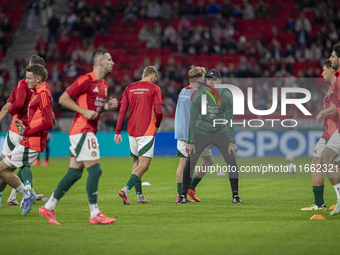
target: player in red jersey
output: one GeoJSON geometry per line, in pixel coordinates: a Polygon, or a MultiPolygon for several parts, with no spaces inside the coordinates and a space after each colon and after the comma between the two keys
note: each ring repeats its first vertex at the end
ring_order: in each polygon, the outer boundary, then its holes
{"type": "Polygon", "coordinates": [[[55,218],[55,208],[58,202],[77,180],[81,178],[84,168],[88,170],[88,175],[86,187],[90,210],[90,224],[108,224],[113,223],[116,219],[107,217],[99,211],[97,202],[99,178],[102,172],[100,165],[99,143],[96,136],[99,116],[102,111],[116,108],[118,104],[117,99],[110,98],[107,104],[105,103],[108,89],[108,85],[104,78],[106,74],[111,73],[114,63],[111,56],[107,50],[94,50],[91,56],[91,63],[94,71],[78,78],[62,95],[59,100],[60,104],[69,109],[76,112],[69,132],[71,145],[68,155],[70,158],[70,162],[68,171],[60,181],[47,203],[39,209],[39,213],[43,215],[51,224],[59,225],[55,218]],[[76,103],[71,99],[76,97],[76,103]]]}
{"type": "Polygon", "coordinates": [[[329,215],[333,216],[340,213],[340,180],[339,167],[338,165],[334,166],[332,163],[337,156],[340,155],[340,127],[339,123],[340,111],[340,58],[340,43],[333,46],[333,51],[330,58],[332,68],[337,71],[335,75],[337,77],[333,85],[329,90],[327,94],[331,102],[336,105],[336,111],[328,113],[331,114],[338,113],[338,121],[337,125],[338,130],[334,132],[327,144],[320,158],[320,164],[324,169],[327,173],[327,175],[331,182],[335,190],[337,197],[337,201],[336,208],[329,215]]]}
{"type": "MultiPolygon", "coordinates": [[[[322,136],[316,145],[314,150],[313,157],[311,165],[311,169],[317,170],[320,166],[320,162],[319,160],[330,138],[337,129],[338,116],[335,114],[329,115],[330,112],[336,111],[336,107],[330,100],[326,95],[324,101],[323,110],[318,114],[316,118],[318,122],[324,121],[324,132],[322,136]]],[[[314,204],[308,207],[300,209],[304,211],[315,210],[327,210],[324,200],[324,180],[322,171],[311,171],[314,197],[314,204]]],[[[322,75],[325,81],[332,84],[330,88],[334,86],[334,83],[336,79],[335,73],[336,71],[331,67],[331,63],[329,59],[326,59],[323,63],[323,70],[322,75]]],[[[339,156],[333,161],[339,162],[340,158],[339,156]]]]}
{"type": "Polygon", "coordinates": [[[17,119],[13,122],[19,130],[19,135],[24,136],[15,147],[4,159],[0,164],[0,176],[2,180],[18,191],[24,197],[22,215],[26,215],[30,210],[36,198],[35,194],[24,187],[20,179],[12,172],[16,168],[21,167],[32,163],[44,149],[48,130],[53,126],[52,101],[52,96],[48,84],[44,82],[47,77],[47,71],[42,65],[35,64],[26,67],[26,80],[30,89],[33,89],[33,94],[29,102],[29,107],[27,113],[27,119],[24,123],[21,119],[17,119]]]}
{"type": "Polygon", "coordinates": [[[115,141],[118,145],[122,142],[121,130],[127,111],[128,107],[130,107],[130,113],[128,121],[128,130],[131,155],[133,158],[133,166],[131,176],[126,185],[119,191],[119,195],[123,200],[123,204],[131,204],[128,198],[128,193],[131,188],[135,187],[138,203],[151,203],[142,195],[141,178],[148,169],[154,154],[154,145],[155,133],[159,127],[161,122],[163,113],[162,108],[162,101],[160,88],[154,83],[159,75],[156,68],[151,66],[144,68],[142,80],[139,81],[128,86],[125,90],[122,100],[116,128],[115,141]],[[154,111],[156,112],[156,116],[154,115],[154,111]]]}
{"type": "MultiPolygon", "coordinates": [[[[5,138],[2,151],[2,158],[5,158],[15,147],[19,143],[22,138],[19,134],[18,128],[14,124],[15,119],[20,119],[25,122],[27,119],[27,115],[28,105],[32,95],[32,90],[28,88],[28,85],[25,79],[20,80],[17,86],[12,92],[6,104],[1,111],[0,116],[0,124],[4,118],[9,112],[13,117],[13,119],[8,132],[5,138]]],[[[19,169],[17,175],[28,189],[33,191],[32,180],[33,176],[29,164],[19,169]]],[[[10,196],[7,201],[7,205],[21,205],[16,199],[17,191],[13,189],[10,196]]],[[[36,55],[32,55],[29,64],[40,64],[45,67],[46,65],[45,61],[40,57],[36,55]]],[[[41,200],[43,198],[43,194],[37,194],[37,200],[41,200]]],[[[1,199],[2,191],[0,194],[0,203],[1,199]]],[[[51,88],[48,86],[49,90],[51,88]]]]}

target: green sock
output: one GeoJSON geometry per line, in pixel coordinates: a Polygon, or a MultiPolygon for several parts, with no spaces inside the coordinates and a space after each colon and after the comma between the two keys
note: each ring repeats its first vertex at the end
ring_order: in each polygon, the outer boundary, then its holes
{"type": "Polygon", "coordinates": [[[179,197],[182,193],[182,183],[177,183],[177,194],[179,197]]]}
{"type": "Polygon", "coordinates": [[[77,180],[81,178],[83,171],[82,169],[69,168],[67,173],[64,176],[59,182],[54,192],[54,199],[55,197],[58,201],[62,197],[77,180]]]}
{"type": "Polygon", "coordinates": [[[33,187],[32,186],[33,175],[31,170],[29,166],[25,166],[20,169],[21,171],[22,181],[25,186],[29,186],[33,187]]]}
{"type": "Polygon", "coordinates": [[[315,199],[314,204],[320,207],[323,203],[324,205],[324,196],[323,198],[324,190],[324,186],[313,186],[313,190],[314,196],[315,199]]]}
{"type": "Polygon", "coordinates": [[[88,174],[89,172],[87,180],[86,187],[88,198],[89,204],[97,204],[98,188],[99,179],[102,173],[102,170],[99,164],[97,164],[87,168],[88,174]]]}
{"type": "Polygon", "coordinates": [[[24,182],[22,178],[22,172],[21,168],[20,168],[17,174],[17,175],[24,184],[24,182]]]}
{"type": "Polygon", "coordinates": [[[135,190],[137,195],[142,195],[142,189],[141,180],[138,180],[136,184],[135,185],[135,190]]]}
{"type": "Polygon", "coordinates": [[[0,201],[3,194],[3,191],[1,191],[0,194],[0,201]]]}
{"type": "Polygon", "coordinates": [[[198,185],[202,178],[201,178],[196,175],[195,175],[192,180],[189,187],[190,189],[195,190],[196,186],[198,185]]]}
{"type": "Polygon", "coordinates": [[[136,185],[136,184],[139,180],[138,176],[134,174],[131,174],[131,176],[126,185],[124,186],[129,190],[136,185]]]}

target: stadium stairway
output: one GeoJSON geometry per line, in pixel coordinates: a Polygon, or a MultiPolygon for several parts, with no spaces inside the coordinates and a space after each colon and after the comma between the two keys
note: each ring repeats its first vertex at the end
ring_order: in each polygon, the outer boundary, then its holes
{"type": "MultiPolygon", "coordinates": [[[[16,85],[16,72],[14,62],[18,52],[22,52],[25,59],[28,62],[31,55],[35,53],[34,49],[39,37],[43,34],[47,40],[48,33],[48,29],[41,26],[41,22],[42,18],[41,11],[38,16],[35,28],[29,31],[26,26],[27,20],[27,11],[20,22],[16,31],[15,32],[12,44],[8,49],[6,56],[3,58],[3,62],[6,66],[6,69],[10,72],[9,89],[12,90],[16,85]]],[[[67,8],[67,0],[54,0],[53,13],[59,17],[66,12],[67,8]]]]}

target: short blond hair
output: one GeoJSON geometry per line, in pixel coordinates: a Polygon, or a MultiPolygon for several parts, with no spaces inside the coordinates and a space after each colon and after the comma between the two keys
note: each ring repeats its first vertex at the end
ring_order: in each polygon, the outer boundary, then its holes
{"type": "Polygon", "coordinates": [[[194,79],[198,80],[196,79],[200,78],[205,76],[206,71],[204,67],[199,67],[192,65],[189,70],[188,73],[189,80],[194,79]]]}
{"type": "Polygon", "coordinates": [[[157,69],[153,66],[147,66],[143,71],[143,78],[148,77],[150,75],[155,74],[157,79],[158,76],[158,72],[157,69]]]}

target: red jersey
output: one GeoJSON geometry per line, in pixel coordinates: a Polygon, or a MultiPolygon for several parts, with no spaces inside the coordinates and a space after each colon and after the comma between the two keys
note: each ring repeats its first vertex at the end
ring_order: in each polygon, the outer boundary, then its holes
{"type": "Polygon", "coordinates": [[[91,132],[95,134],[97,133],[97,128],[99,119],[99,115],[104,107],[107,94],[108,86],[107,82],[103,78],[100,82],[92,71],[91,73],[79,77],[66,91],[70,96],[72,98],[76,97],[76,103],[81,107],[87,110],[92,110],[98,112],[98,117],[94,120],[89,120],[80,113],[76,113],[73,120],[70,130],[69,135],[73,135],[83,133],[91,132]]]}
{"type": "Polygon", "coordinates": [[[27,122],[27,113],[29,102],[33,93],[33,90],[29,89],[28,85],[25,80],[25,79],[21,80],[20,80],[17,86],[12,92],[7,102],[14,104],[10,107],[9,112],[13,118],[12,122],[9,128],[12,132],[19,134],[18,128],[14,125],[14,121],[17,119],[21,119],[24,123],[27,122]]]}
{"type": "Polygon", "coordinates": [[[340,76],[340,71],[339,71],[334,75],[337,77],[335,82],[332,84],[333,86],[332,88],[333,92],[329,97],[330,101],[334,103],[336,106],[338,114],[337,122],[338,132],[340,133],[339,127],[340,128],[339,122],[340,118],[340,79],[339,74],[340,76]]]}
{"type": "MultiPolygon", "coordinates": [[[[330,138],[337,129],[338,127],[338,115],[336,114],[332,115],[325,115],[324,118],[324,132],[321,138],[328,140],[330,139],[330,138]]],[[[328,108],[333,104],[329,98],[325,96],[324,101],[324,109],[328,108]]],[[[331,88],[334,92],[334,82],[331,86],[331,88]]]]}
{"type": "MultiPolygon", "coordinates": [[[[135,137],[153,135],[151,136],[155,136],[156,126],[154,111],[156,105],[162,105],[162,101],[161,92],[160,88],[155,84],[148,81],[139,81],[130,85],[125,89],[123,97],[121,103],[123,105],[128,105],[130,108],[130,113],[128,121],[128,131],[129,135],[135,137]]],[[[120,134],[123,123],[122,121],[118,121],[116,129],[116,134],[120,134]]]]}
{"type": "Polygon", "coordinates": [[[34,92],[29,103],[29,106],[27,114],[27,123],[25,123],[26,129],[23,135],[23,139],[19,143],[27,148],[41,152],[43,152],[45,148],[46,140],[49,129],[53,127],[52,101],[52,97],[50,88],[48,84],[45,82],[32,89],[34,92]]]}

